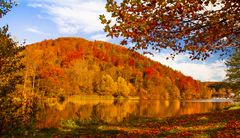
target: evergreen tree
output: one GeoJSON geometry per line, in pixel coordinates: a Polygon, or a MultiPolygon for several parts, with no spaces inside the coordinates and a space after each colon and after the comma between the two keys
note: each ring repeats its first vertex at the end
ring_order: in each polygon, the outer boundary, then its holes
{"type": "Polygon", "coordinates": [[[236,93],[240,93],[240,49],[236,49],[236,50],[232,55],[226,62],[225,64],[226,64],[228,68],[227,71],[227,76],[226,74],[227,78],[226,81],[229,82],[229,83],[231,87],[236,93]]]}

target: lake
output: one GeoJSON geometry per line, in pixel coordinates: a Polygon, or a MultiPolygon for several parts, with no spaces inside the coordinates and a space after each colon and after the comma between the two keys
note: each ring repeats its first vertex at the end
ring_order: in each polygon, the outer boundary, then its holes
{"type": "Polygon", "coordinates": [[[133,119],[140,118],[161,118],[180,115],[189,114],[202,113],[220,110],[225,106],[230,104],[233,100],[221,99],[197,100],[180,101],[178,100],[171,101],[155,100],[118,100],[110,99],[112,100],[96,99],[89,99],[87,100],[79,99],[68,99],[61,103],[57,102],[49,104],[43,104],[42,107],[44,110],[39,111],[37,114],[37,119],[36,128],[43,128],[60,127],[62,121],[66,120],[75,119],[79,119],[81,122],[86,123],[96,120],[103,123],[115,124],[119,123],[133,119]]]}

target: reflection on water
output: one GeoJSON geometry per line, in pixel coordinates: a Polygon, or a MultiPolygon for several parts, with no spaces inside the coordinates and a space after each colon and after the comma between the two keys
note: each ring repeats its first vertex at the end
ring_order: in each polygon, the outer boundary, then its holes
{"type": "Polygon", "coordinates": [[[146,100],[139,101],[133,100],[120,100],[116,101],[112,100],[73,100],[67,100],[62,103],[48,104],[44,104],[44,110],[37,114],[37,128],[43,128],[58,127],[61,121],[71,119],[78,118],[81,120],[87,120],[96,119],[102,122],[114,124],[115,123],[121,122],[131,118],[152,117],[157,118],[187,114],[200,113],[208,112],[218,110],[225,106],[229,104],[229,102],[209,102],[211,101],[203,102],[195,102],[197,101],[191,102],[189,101],[181,102],[177,100],[175,101],[146,100]]]}

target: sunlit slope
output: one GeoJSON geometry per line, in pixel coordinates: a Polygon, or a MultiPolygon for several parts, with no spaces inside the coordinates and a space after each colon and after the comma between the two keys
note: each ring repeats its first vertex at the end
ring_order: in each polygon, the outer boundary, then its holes
{"type": "Polygon", "coordinates": [[[105,95],[117,97],[120,96],[126,97],[133,96],[140,96],[140,98],[151,99],[186,99],[207,98],[211,96],[211,91],[206,88],[201,82],[194,80],[191,77],[185,76],[181,73],[152,60],[136,52],[129,50],[125,47],[119,46],[105,42],[97,41],[90,41],[80,38],[59,38],[55,40],[47,40],[27,46],[25,50],[25,59],[24,61],[26,66],[25,77],[28,80],[26,86],[40,95],[45,96],[53,96],[86,95],[105,95]]]}

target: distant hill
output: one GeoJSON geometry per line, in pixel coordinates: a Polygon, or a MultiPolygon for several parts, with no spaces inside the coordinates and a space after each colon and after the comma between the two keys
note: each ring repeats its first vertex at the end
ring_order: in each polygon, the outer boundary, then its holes
{"type": "Polygon", "coordinates": [[[115,97],[121,96],[125,97],[132,96],[140,96],[140,98],[149,99],[188,99],[207,98],[211,97],[211,91],[206,86],[206,85],[188,76],[184,76],[181,72],[176,71],[170,68],[152,60],[136,52],[127,49],[127,48],[105,42],[97,41],[92,42],[81,38],[59,38],[55,40],[47,40],[27,46],[24,52],[25,54],[25,58],[24,63],[26,67],[25,74],[25,89],[36,92],[39,96],[52,96],[87,95],[111,95],[115,97]]]}

